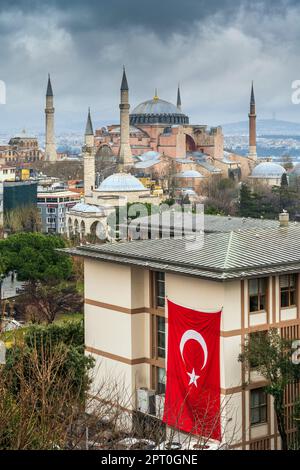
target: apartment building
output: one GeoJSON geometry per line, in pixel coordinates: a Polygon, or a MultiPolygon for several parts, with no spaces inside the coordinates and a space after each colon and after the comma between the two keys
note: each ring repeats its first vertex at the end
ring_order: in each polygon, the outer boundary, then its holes
{"type": "Polygon", "coordinates": [[[46,191],[38,191],[37,204],[40,211],[43,232],[48,233],[66,233],[66,212],[78,202],[80,198],[80,194],[72,191],[64,190],[54,191],[56,190],[50,190],[46,191]]]}

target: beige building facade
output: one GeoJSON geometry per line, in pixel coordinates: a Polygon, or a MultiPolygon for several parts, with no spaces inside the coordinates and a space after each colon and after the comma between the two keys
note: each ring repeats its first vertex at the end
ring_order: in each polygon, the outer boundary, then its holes
{"type": "MultiPolygon", "coordinates": [[[[162,401],[165,390],[165,377],[168,318],[166,297],[180,305],[202,311],[216,311],[222,308],[220,345],[221,389],[223,444],[238,449],[262,450],[281,448],[271,398],[263,391],[266,381],[253,370],[247,371],[238,359],[247,336],[258,331],[264,331],[273,327],[278,328],[283,337],[291,339],[299,338],[300,310],[300,252],[298,265],[280,266],[281,256],[277,259],[276,267],[270,258],[274,247],[269,240],[279,243],[279,250],[284,249],[287,234],[290,242],[299,234],[299,228],[291,226],[265,230],[211,234],[206,235],[204,247],[199,255],[185,253],[184,240],[146,240],[99,247],[89,247],[88,252],[83,246],[70,253],[84,257],[85,273],[85,335],[86,351],[95,358],[97,372],[94,379],[94,385],[100,384],[104,377],[111,377],[123,387],[128,397],[128,406],[134,409],[139,408],[136,391],[142,387],[155,391],[162,401]],[[224,244],[225,264],[217,268],[219,256],[212,255],[212,249],[224,244]],[[230,251],[234,265],[234,254],[243,247],[247,253],[240,258],[239,266],[228,268],[231,263],[230,251]],[[259,241],[255,252],[252,244],[259,241]],[[179,259],[180,253],[184,255],[184,261],[179,259]],[[249,262],[250,250],[254,254],[249,262]]],[[[299,392],[299,383],[289,387],[286,393],[286,414],[292,413],[292,404],[299,392]]],[[[161,415],[156,408],[156,419],[160,419],[161,415]]],[[[294,430],[290,427],[289,432],[292,437],[294,430]]]]}

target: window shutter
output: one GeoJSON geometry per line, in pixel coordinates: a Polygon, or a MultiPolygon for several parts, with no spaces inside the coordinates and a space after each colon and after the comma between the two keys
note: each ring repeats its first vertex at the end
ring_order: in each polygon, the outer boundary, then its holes
{"type": "Polygon", "coordinates": [[[283,275],[281,276],[280,277],[280,288],[285,288],[289,286],[289,276],[287,275],[283,275]]]}

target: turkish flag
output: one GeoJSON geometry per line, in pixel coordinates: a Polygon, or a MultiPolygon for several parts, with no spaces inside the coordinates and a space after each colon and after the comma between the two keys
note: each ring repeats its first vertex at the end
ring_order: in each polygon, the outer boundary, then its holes
{"type": "Polygon", "coordinates": [[[165,404],[163,421],[168,425],[188,433],[199,435],[214,439],[221,440],[220,405],[220,327],[221,311],[213,313],[206,313],[194,310],[177,305],[168,300],[168,342],[165,404]]]}

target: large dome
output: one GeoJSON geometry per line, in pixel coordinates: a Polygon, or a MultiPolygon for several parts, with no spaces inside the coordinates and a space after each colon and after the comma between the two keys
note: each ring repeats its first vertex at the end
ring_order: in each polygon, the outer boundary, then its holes
{"type": "Polygon", "coordinates": [[[161,123],[166,124],[189,124],[189,118],[177,107],[173,104],[164,100],[160,100],[156,95],[154,98],[141,103],[133,109],[130,115],[130,125],[141,124],[161,123]]]}
{"type": "Polygon", "coordinates": [[[251,176],[255,178],[281,178],[281,176],[287,171],[282,166],[276,163],[270,162],[263,162],[259,164],[253,169],[251,176]]]}
{"type": "Polygon", "coordinates": [[[104,180],[97,189],[96,191],[105,192],[113,192],[117,193],[120,192],[143,191],[148,191],[143,185],[137,178],[130,174],[126,173],[117,173],[113,174],[105,179],[104,180]]]}

